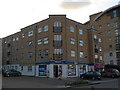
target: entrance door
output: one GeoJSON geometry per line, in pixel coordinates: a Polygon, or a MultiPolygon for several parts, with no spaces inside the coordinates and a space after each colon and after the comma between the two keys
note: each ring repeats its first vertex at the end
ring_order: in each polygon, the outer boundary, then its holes
{"type": "Polygon", "coordinates": [[[58,65],[54,65],[54,77],[58,77],[58,65]]]}

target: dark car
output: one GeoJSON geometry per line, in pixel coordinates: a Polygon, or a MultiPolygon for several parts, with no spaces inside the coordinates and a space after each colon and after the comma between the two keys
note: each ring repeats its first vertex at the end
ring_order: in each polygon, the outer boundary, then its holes
{"type": "Polygon", "coordinates": [[[116,69],[109,69],[111,70],[106,70],[103,72],[101,72],[102,77],[110,77],[114,78],[115,77],[119,77],[120,76],[120,72],[116,69]]]}
{"type": "Polygon", "coordinates": [[[79,76],[81,77],[79,78],[86,79],[99,80],[101,79],[101,75],[100,72],[96,72],[94,71],[92,72],[90,71],[85,73],[79,76]]]}
{"type": "Polygon", "coordinates": [[[15,76],[21,76],[21,72],[14,70],[9,70],[4,72],[3,71],[3,76],[8,76],[6,77],[15,76]]]}

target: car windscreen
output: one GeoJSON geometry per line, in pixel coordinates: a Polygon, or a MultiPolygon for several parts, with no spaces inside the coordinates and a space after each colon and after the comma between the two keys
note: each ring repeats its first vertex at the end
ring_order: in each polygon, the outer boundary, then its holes
{"type": "Polygon", "coordinates": [[[101,73],[99,72],[95,72],[99,75],[101,75],[101,73]]]}

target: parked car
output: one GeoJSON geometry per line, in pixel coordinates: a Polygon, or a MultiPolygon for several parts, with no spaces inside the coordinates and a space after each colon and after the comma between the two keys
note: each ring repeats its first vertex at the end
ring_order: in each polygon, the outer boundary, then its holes
{"type": "Polygon", "coordinates": [[[21,72],[14,70],[8,70],[3,72],[3,76],[8,76],[6,77],[15,76],[21,76],[21,72]]]}
{"type": "Polygon", "coordinates": [[[102,77],[110,77],[114,78],[115,77],[119,77],[120,76],[120,72],[116,69],[111,69],[107,70],[106,70],[102,72],[101,73],[102,77]]]}
{"type": "Polygon", "coordinates": [[[98,72],[93,71],[93,72],[90,71],[85,73],[79,76],[81,77],[79,78],[86,79],[99,80],[101,79],[101,74],[102,73],[98,72]]]}

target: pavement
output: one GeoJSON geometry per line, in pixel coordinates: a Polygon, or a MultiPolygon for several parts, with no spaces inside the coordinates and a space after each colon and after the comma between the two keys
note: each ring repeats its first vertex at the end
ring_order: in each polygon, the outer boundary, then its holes
{"type": "MultiPolygon", "coordinates": [[[[80,78],[68,78],[60,80],[56,78],[48,78],[34,77],[30,77],[22,76],[20,77],[3,77],[2,80],[3,85],[1,86],[4,88],[66,88],[65,86],[65,82],[73,82],[77,80],[80,80],[80,78]]],[[[99,88],[118,88],[119,85],[117,84],[120,84],[120,83],[118,83],[120,80],[117,78],[112,79],[114,78],[103,78],[102,80],[90,81],[91,83],[91,85],[84,86],[80,86],[74,87],[72,88],[92,88],[90,87],[99,88]]]]}

